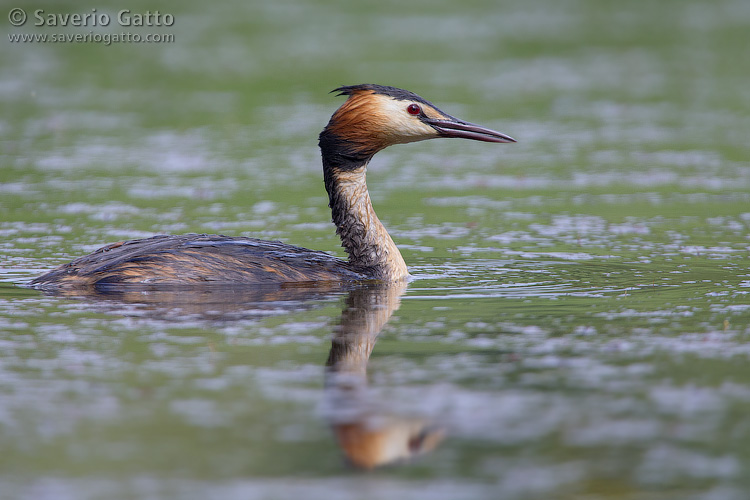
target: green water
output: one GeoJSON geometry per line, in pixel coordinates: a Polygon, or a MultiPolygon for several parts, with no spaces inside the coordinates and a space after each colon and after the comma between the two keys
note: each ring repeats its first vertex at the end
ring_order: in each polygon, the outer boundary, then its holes
{"type": "Polygon", "coordinates": [[[0,54],[0,498],[18,499],[181,498],[551,499],[745,499],[750,488],[750,166],[749,3],[745,1],[537,1],[525,2],[244,2],[105,5],[83,2],[34,4],[25,27],[11,27],[3,2],[0,54]],[[376,156],[367,177],[375,208],[401,249],[414,277],[406,289],[303,290],[261,295],[232,290],[176,294],[129,294],[92,300],[50,297],[17,285],[104,243],[161,233],[205,232],[263,237],[344,255],[329,221],[316,138],[341,99],[327,93],[339,85],[367,82],[394,85],[415,91],[452,115],[505,132],[520,141],[509,146],[448,139],[394,147],[376,156]],[[357,421],[377,429],[421,428],[400,445],[415,448],[431,434],[444,436],[416,458],[364,472],[347,460],[338,425],[357,421]],[[365,377],[326,370],[332,337],[350,342],[376,341],[356,325],[387,310],[365,377]],[[174,43],[10,43],[8,34],[91,33],[174,34],[174,43]],[[55,13],[108,13],[109,27],[34,27],[34,9],[55,13]],[[117,27],[116,12],[126,8],[139,13],[158,9],[175,17],[173,27],[117,27]]]}

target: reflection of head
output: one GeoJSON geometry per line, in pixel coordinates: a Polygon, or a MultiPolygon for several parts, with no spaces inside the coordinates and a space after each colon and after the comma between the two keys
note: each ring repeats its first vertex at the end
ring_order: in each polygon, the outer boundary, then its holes
{"type": "Polygon", "coordinates": [[[432,450],[437,446],[444,436],[443,430],[422,419],[412,419],[393,417],[386,417],[379,422],[366,421],[334,425],[334,431],[340,447],[350,462],[357,467],[368,469],[409,459],[432,450]]]}

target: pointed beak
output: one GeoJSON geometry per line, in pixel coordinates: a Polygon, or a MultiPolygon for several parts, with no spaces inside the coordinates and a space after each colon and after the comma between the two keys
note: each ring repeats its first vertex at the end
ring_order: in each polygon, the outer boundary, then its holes
{"type": "Polygon", "coordinates": [[[428,124],[432,126],[442,137],[452,137],[469,139],[487,142],[502,143],[512,143],[518,141],[507,135],[481,126],[455,119],[428,119],[423,120],[428,124]]]}

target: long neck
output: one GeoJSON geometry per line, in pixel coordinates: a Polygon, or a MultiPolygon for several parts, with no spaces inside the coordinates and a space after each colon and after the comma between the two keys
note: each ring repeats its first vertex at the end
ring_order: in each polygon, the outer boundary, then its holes
{"type": "Polygon", "coordinates": [[[323,152],[323,164],[325,183],[329,196],[329,203],[332,213],[332,218],[343,245],[348,254],[350,263],[367,268],[372,272],[374,278],[390,281],[398,280],[408,276],[408,269],[398,249],[373,209],[366,183],[366,168],[370,157],[357,160],[342,160],[341,156],[334,158],[324,147],[323,152]]]}

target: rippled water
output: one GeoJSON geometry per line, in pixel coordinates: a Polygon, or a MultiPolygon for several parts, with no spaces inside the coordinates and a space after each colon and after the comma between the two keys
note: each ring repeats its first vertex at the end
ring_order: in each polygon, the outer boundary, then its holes
{"type": "MultiPolygon", "coordinates": [[[[539,2],[323,3],[183,3],[173,8],[175,43],[161,45],[15,44],[2,40],[0,87],[0,418],[0,498],[270,498],[745,499],[750,486],[750,367],[750,149],[747,144],[750,110],[750,62],[745,53],[750,10],[743,0],[636,2],[539,2]],[[60,263],[110,242],[162,233],[204,232],[262,237],[342,254],[331,224],[320,173],[316,136],[341,99],[326,94],[337,85],[361,82],[389,84],[412,89],[453,115],[509,133],[519,144],[497,145],[450,140],[397,146],[376,156],[367,177],[375,207],[404,254],[414,278],[406,287],[279,289],[131,290],[99,297],[56,297],[18,286],[60,263]]],[[[54,32],[28,24],[10,32],[54,32]]],[[[133,11],[155,8],[135,1],[133,11]]]]}

